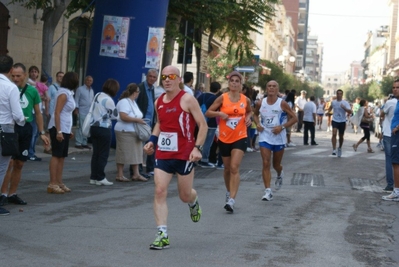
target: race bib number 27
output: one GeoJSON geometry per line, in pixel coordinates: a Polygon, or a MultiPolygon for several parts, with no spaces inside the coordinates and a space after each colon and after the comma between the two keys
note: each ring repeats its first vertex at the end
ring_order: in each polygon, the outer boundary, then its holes
{"type": "Polygon", "coordinates": [[[163,132],[161,132],[158,139],[158,149],[162,151],[171,151],[175,152],[178,151],[178,142],[177,133],[163,132]]]}

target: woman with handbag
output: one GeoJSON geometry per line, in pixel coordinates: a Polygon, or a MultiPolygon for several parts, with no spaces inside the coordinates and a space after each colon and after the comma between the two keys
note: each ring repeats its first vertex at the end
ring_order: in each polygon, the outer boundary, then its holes
{"type": "Polygon", "coordinates": [[[116,139],[116,148],[115,159],[117,166],[117,173],[116,182],[129,182],[128,178],[124,177],[123,172],[124,165],[127,164],[132,166],[133,172],[131,179],[135,181],[141,181],[145,182],[148,180],[139,174],[139,164],[143,164],[143,145],[142,140],[140,140],[136,131],[135,124],[146,124],[146,122],[142,119],[143,115],[138,106],[135,100],[136,100],[140,92],[139,87],[134,83],[132,83],[127,86],[126,90],[122,93],[116,106],[119,116],[116,124],[114,128],[116,139]]]}
{"type": "Polygon", "coordinates": [[[113,185],[113,183],[108,181],[105,175],[105,170],[108,160],[111,143],[112,131],[112,124],[111,120],[117,120],[118,113],[113,98],[117,93],[120,87],[118,81],[111,79],[107,79],[103,85],[101,94],[99,94],[93,108],[92,114],[94,122],[90,128],[90,132],[93,148],[91,163],[91,167],[90,184],[101,186],[106,186],[113,185]]]}
{"type": "Polygon", "coordinates": [[[358,119],[359,126],[363,129],[364,135],[362,138],[360,138],[358,142],[352,146],[355,152],[356,151],[357,151],[358,146],[364,141],[365,141],[366,139],[368,148],[367,151],[369,153],[374,153],[374,152],[371,147],[370,140],[370,124],[374,119],[372,114],[368,112],[367,106],[368,102],[363,99],[359,102],[360,106],[360,107],[355,116],[359,118],[358,119]]]}

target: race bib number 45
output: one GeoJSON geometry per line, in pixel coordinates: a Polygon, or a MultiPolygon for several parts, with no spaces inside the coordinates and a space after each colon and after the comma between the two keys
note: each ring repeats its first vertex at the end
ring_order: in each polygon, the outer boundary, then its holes
{"type": "Polygon", "coordinates": [[[237,126],[239,122],[241,119],[241,117],[237,117],[239,118],[228,118],[227,122],[226,120],[226,125],[230,128],[234,130],[237,126]]]}
{"type": "Polygon", "coordinates": [[[162,151],[171,151],[175,152],[178,151],[178,137],[177,133],[163,132],[161,132],[158,139],[158,149],[162,151]]]}

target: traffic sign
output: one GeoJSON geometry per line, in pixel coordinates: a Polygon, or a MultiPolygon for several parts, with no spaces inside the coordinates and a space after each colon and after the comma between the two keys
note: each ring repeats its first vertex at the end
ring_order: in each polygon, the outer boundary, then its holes
{"type": "Polygon", "coordinates": [[[235,70],[239,72],[250,73],[255,72],[255,67],[253,66],[238,66],[234,68],[235,70]]]}

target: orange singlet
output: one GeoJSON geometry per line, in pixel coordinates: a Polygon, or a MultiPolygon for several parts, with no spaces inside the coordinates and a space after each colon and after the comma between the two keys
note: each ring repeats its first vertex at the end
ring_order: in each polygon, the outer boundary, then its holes
{"type": "Polygon", "coordinates": [[[219,140],[225,143],[230,144],[234,142],[247,137],[247,128],[245,123],[245,119],[247,104],[247,99],[245,95],[241,94],[239,101],[234,103],[230,101],[228,94],[227,92],[222,95],[223,99],[223,103],[221,107],[220,106],[220,111],[228,115],[228,120],[222,120],[221,118],[219,125],[219,140]]]}

